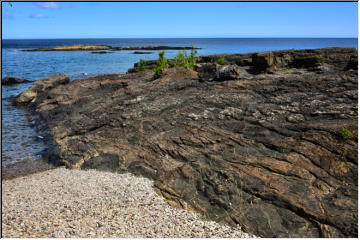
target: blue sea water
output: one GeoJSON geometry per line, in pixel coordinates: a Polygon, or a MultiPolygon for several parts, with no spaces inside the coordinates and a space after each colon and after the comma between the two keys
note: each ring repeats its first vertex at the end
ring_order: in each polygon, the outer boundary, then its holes
{"type": "MultiPolygon", "coordinates": [[[[161,45],[174,46],[190,46],[201,47],[197,55],[205,55],[227,53],[245,53],[263,51],[290,49],[308,49],[328,47],[357,47],[357,38],[210,38],[206,39],[184,38],[176,39],[62,39],[2,40],[2,77],[10,76],[24,78],[34,81],[56,73],[62,73],[68,75],[72,80],[100,74],[117,73],[124,73],[136,62],[142,58],[148,60],[157,58],[157,51],[153,51],[153,54],[139,55],[132,54],[133,51],[116,51],[110,54],[93,54],[88,51],[54,52],[24,52],[20,50],[27,49],[82,44],[119,46],[123,47],[130,46],[161,45]]],[[[29,87],[31,83],[12,86],[2,86],[2,166],[25,160],[36,160],[41,159],[40,152],[46,147],[36,133],[23,108],[16,108],[10,105],[10,97],[18,94],[29,87]]],[[[168,50],[165,55],[172,59],[178,52],[173,50],[168,50]]]]}

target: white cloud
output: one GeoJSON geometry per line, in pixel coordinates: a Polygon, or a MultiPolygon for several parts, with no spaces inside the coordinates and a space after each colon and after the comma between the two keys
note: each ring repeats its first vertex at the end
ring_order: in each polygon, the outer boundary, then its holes
{"type": "Polygon", "coordinates": [[[37,19],[42,18],[47,18],[47,16],[41,13],[36,13],[31,15],[28,17],[37,19]]]}
{"type": "Polygon", "coordinates": [[[36,5],[42,8],[51,8],[55,9],[60,7],[59,6],[58,3],[54,2],[40,2],[35,4],[38,4],[36,5]]]}

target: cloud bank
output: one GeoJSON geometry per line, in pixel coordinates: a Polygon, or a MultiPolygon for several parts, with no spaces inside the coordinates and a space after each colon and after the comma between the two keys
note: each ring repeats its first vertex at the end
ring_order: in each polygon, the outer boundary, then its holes
{"type": "Polygon", "coordinates": [[[49,8],[55,9],[59,8],[59,4],[55,2],[38,2],[40,3],[36,3],[36,5],[42,8],[44,8],[51,9],[49,8]]]}
{"type": "Polygon", "coordinates": [[[36,19],[47,18],[47,16],[41,13],[36,13],[31,15],[28,17],[36,19]]]}

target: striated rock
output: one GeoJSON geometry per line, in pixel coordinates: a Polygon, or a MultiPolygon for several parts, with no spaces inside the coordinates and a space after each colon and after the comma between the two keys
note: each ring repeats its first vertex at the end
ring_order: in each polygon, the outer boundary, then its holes
{"type": "Polygon", "coordinates": [[[246,66],[250,67],[249,71],[254,74],[269,73],[285,70],[291,68],[306,69],[316,71],[319,69],[323,68],[323,65],[327,65],[338,70],[342,70],[357,69],[357,54],[356,49],[350,48],[324,48],[320,50],[309,49],[305,50],[289,50],[266,52],[242,54],[228,54],[204,56],[199,58],[199,63],[206,62],[210,62],[215,63],[220,56],[224,58],[226,63],[230,64],[235,64],[239,66],[246,66]]]}
{"type": "Polygon", "coordinates": [[[2,85],[10,85],[23,83],[30,82],[30,81],[25,79],[12,77],[6,77],[2,79],[1,82],[2,85]]]}
{"type": "Polygon", "coordinates": [[[46,120],[61,160],[69,168],[93,168],[121,172],[128,171],[154,179],[157,190],[171,205],[195,210],[218,222],[232,224],[240,224],[245,231],[264,237],[357,237],[358,233],[358,166],[357,137],[346,138],[342,136],[340,129],[345,128],[357,136],[357,98],[358,88],[357,71],[353,65],[357,50],[348,48],[330,48],[311,50],[289,50],[270,53],[225,55],[227,65],[219,67],[212,60],[215,56],[199,57],[198,72],[183,68],[168,68],[161,78],[154,80],[152,71],[148,70],[109,77],[103,76],[80,80],[39,91],[30,105],[46,120]],[[203,81],[212,78],[222,69],[229,81],[203,81]],[[326,66],[320,71],[314,71],[314,66],[326,66]]]}
{"type": "Polygon", "coordinates": [[[17,96],[13,99],[13,103],[16,105],[25,105],[33,101],[35,101],[37,96],[42,93],[59,85],[69,83],[69,79],[66,75],[58,74],[56,75],[52,75],[47,78],[36,81],[29,89],[23,92],[17,96]]]}

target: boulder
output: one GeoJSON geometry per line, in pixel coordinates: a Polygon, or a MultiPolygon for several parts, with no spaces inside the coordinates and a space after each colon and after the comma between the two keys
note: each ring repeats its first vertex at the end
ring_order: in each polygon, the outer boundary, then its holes
{"type": "Polygon", "coordinates": [[[38,93],[32,90],[28,89],[20,94],[20,95],[15,98],[15,104],[24,105],[29,103],[33,100],[34,100],[38,93]]]}
{"type": "Polygon", "coordinates": [[[12,77],[6,77],[2,79],[1,84],[4,85],[10,85],[23,83],[30,82],[30,81],[25,79],[12,77]]]}
{"type": "Polygon", "coordinates": [[[199,77],[201,81],[223,81],[239,79],[246,79],[251,78],[251,76],[246,70],[244,67],[240,67],[234,64],[230,65],[220,65],[216,63],[201,63],[196,65],[196,71],[199,73],[199,77]]]}
{"type": "Polygon", "coordinates": [[[270,52],[266,52],[264,53],[256,53],[252,55],[252,60],[251,64],[252,66],[252,70],[256,73],[261,73],[266,72],[271,73],[278,70],[283,68],[287,68],[291,63],[293,61],[291,55],[286,53],[270,52]]]}
{"type": "Polygon", "coordinates": [[[232,80],[237,79],[240,77],[241,73],[241,68],[236,65],[226,65],[222,66],[219,66],[217,72],[217,77],[215,77],[219,80],[232,80]]]}
{"type": "Polygon", "coordinates": [[[217,78],[218,69],[220,65],[215,63],[202,63],[196,65],[196,70],[199,74],[199,78],[203,81],[212,81],[217,78]]]}

